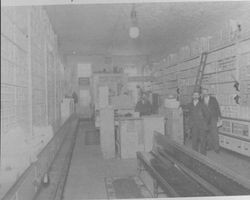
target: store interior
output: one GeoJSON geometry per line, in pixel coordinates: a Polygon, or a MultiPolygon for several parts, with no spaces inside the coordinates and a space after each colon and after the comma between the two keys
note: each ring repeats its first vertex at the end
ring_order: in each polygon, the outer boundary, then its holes
{"type": "Polygon", "coordinates": [[[111,199],[175,197],[230,196],[236,195],[242,197],[250,194],[250,1],[208,1],[204,2],[192,1],[122,1],[118,3],[103,1],[84,2],[73,0],[22,2],[5,0],[1,6],[1,116],[0,153],[0,199],[6,200],[53,199],[111,199]],[[215,126],[216,138],[212,136],[211,120],[204,117],[204,123],[209,123],[206,138],[202,138],[203,129],[199,127],[201,118],[193,119],[190,106],[195,98],[193,93],[198,93],[202,107],[205,91],[217,100],[218,106],[215,111],[219,113],[215,126]],[[201,129],[198,138],[199,151],[194,145],[194,125],[201,129]]]}

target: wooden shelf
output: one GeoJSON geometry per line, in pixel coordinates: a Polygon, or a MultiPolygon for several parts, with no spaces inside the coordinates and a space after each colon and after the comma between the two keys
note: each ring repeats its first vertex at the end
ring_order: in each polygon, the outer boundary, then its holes
{"type": "Polygon", "coordinates": [[[250,138],[247,138],[235,135],[232,134],[219,131],[219,134],[230,137],[238,139],[242,141],[250,142],[250,138]]]}
{"type": "Polygon", "coordinates": [[[174,80],[166,80],[166,82],[177,82],[179,80],[176,79],[174,80]]]}
{"type": "Polygon", "coordinates": [[[173,86],[175,87],[169,87],[166,89],[175,89],[176,88],[177,90],[178,86],[173,86]]]}
{"type": "Polygon", "coordinates": [[[198,56],[194,56],[190,58],[186,59],[185,59],[181,62],[178,64],[183,63],[196,59],[200,57],[200,55],[196,55],[198,56]]]}
{"type": "Polygon", "coordinates": [[[225,45],[223,45],[214,49],[213,49],[207,52],[210,53],[221,50],[226,48],[237,44],[238,43],[244,42],[245,41],[250,40],[250,39],[249,35],[248,37],[240,39],[241,40],[231,42],[225,45]]]}
{"type": "Polygon", "coordinates": [[[135,81],[136,82],[137,81],[141,81],[146,82],[154,80],[154,77],[150,76],[139,76],[131,77],[133,76],[129,77],[128,76],[128,81],[132,81],[130,82],[135,81]]]}
{"type": "Polygon", "coordinates": [[[226,119],[233,120],[246,122],[250,122],[250,120],[238,118],[226,117],[223,116],[222,119],[226,119]]]}
{"type": "Polygon", "coordinates": [[[181,78],[178,78],[181,80],[193,78],[197,77],[193,75],[194,76],[189,76],[181,78]]]}
{"type": "MultiPolygon", "coordinates": [[[[2,56],[1,59],[2,59],[12,64],[22,68],[23,67],[27,68],[27,64],[25,65],[21,65],[18,63],[13,61],[8,58],[2,56]]],[[[28,62],[28,61],[27,60],[27,62],[28,62]]]]}
{"type": "Polygon", "coordinates": [[[232,56],[228,56],[220,59],[217,59],[217,62],[229,60],[228,62],[230,63],[230,59],[235,58],[236,58],[236,55],[230,55],[232,56]]]}
{"type": "Polygon", "coordinates": [[[218,85],[222,84],[235,83],[235,81],[225,81],[223,82],[218,82],[208,83],[204,83],[204,85],[218,85]]]}
{"type": "MultiPolygon", "coordinates": [[[[1,33],[1,37],[2,36],[5,38],[11,43],[17,47],[21,50],[25,52],[26,53],[29,51],[25,49],[21,47],[20,47],[19,43],[18,45],[14,40],[12,40],[7,36],[3,33],[1,33]]],[[[28,48],[28,43],[27,46],[28,48]]]]}
{"type": "MultiPolygon", "coordinates": [[[[229,44],[221,46],[217,48],[211,50],[207,52],[208,54],[209,56],[209,54],[214,52],[217,51],[221,50],[226,48],[237,44],[238,43],[244,42],[245,41],[250,40],[250,37],[245,37],[247,38],[240,39],[240,40],[236,42],[232,42],[229,44]]],[[[196,56],[194,56],[190,58],[186,59],[175,64],[174,64],[164,67],[164,69],[169,69],[167,68],[173,67],[179,64],[181,64],[189,61],[192,60],[196,59],[200,57],[200,55],[196,56]]],[[[185,71],[191,69],[190,67],[189,69],[179,70],[180,71],[185,71]]],[[[208,64],[213,62],[217,62],[218,60],[214,60],[216,61],[212,61],[206,64],[208,64]]],[[[235,55],[231,56],[230,56],[227,58],[233,57],[235,57],[235,55]]],[[[219,60],[223,60],[224,59],[219,59],[219,60]]],[[[228,57],[224,57],[226,58],[228,57]]],[[[197,65],[196,67],[198,67],[197,65]]],[[[192,68],[194,68],[193,66],[192,68]]]]}
{"type": "Polygon", "coordinates": [[[207,75],[211,75],[225,72],[236,70],[236,68],[232,68],[232,69],[223,70],[223,71],[212,72],[208,73],[204,73],[203,76],[207,75]]]}
{"type": "Polygon", "coordinates": [[[2,82],[1,84],[9,86],[17,87],[18,89],[18,87],[21,88],[28,88],[28,83],[24,85],[25,84],[22,85],[18,84],[18,85],[15,83],[8,83],[2,82]]]}
{"type": "Polygon", "coordinates": [[[181,69],[177,72],[181,72],[190,70],[196,68],[200,67],[198,66],[193,66],[195,67],[191,67],[186,69],[181,69]]]}
{"type": "Polygon", "coordinates": [[[171,76],[169,75],[174,74],[178,72],[177,70],[176,72],[172,72],[168,73],[158,76],[160,78],[167,76],[171,76]]]}

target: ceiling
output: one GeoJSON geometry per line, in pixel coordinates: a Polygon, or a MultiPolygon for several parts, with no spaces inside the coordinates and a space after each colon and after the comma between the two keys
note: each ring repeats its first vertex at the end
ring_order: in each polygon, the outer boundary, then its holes
{"type": "Polygon", "coordinates": [[[51,22],[59,40],[59,49],[65,55],[75,54],[84,55],[103,55],[107,56],[114,55],[166,55],[170,53],[175,53],[179,47],[187,45],[193,39],[198,36],[207,36],[221,29],[221,25],[230,19],[239,18],[241,14],[250,10],[250,2],[170,2],[168,3],[140,3],[135,5],[140,31],[140,36],[136,39],[129,38],[128,30],[131,24],[130,15],[132,4],[104,4],[82,5],[61,5],[45,6],[51,22]]]}

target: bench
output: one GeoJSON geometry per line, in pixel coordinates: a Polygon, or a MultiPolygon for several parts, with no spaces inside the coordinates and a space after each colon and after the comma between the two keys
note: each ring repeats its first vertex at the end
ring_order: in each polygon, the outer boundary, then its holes
{"type": "Polygon", "coordinates": [[[137,152],[138,170],[139,175],[154,197],[158,197],[161,193],[169,197],[183,197],[206,196],[215,196],[238,195],[250,195],[250,181],[239,176],[233,172],[213,162],[206,157],[185,147],[175,142],[168,137],[156,132],[154,135],[154,146],[151,152],[137,152]],[[152,179],[149,182],[148,179],[152,179]]]}

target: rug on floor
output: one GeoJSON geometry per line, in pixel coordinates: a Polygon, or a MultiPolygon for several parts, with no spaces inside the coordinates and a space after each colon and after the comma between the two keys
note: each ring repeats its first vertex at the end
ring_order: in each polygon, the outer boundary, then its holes
{"type": "Polygon", "coordinates": [[[143,198],[152,198],[152,197],[149,191],[145,185],[138,176],[129,176],[127,177],[106,177],[105,179],[105,183],[107,195],[108,200],[109,199],[116,199],[143,198]]]}
{"type": "Polygon", "coordinates": [[[100,134],[98,130],[88,130],[86,131],[85,132],[85,145],[99,145],[100,143],[100,134]]]}

